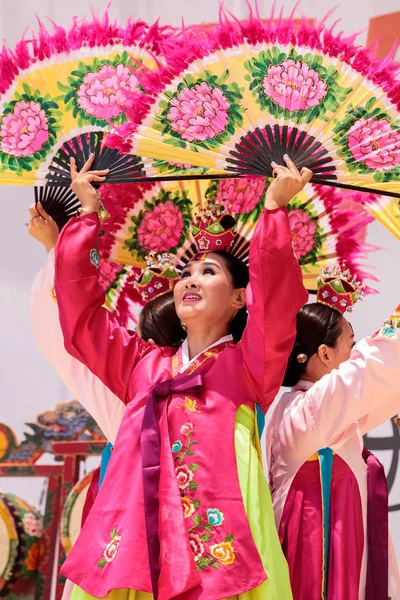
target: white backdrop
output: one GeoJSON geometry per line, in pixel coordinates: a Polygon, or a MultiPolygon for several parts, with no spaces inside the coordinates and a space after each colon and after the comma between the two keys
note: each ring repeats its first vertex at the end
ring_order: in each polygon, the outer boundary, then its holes
{"type": "MultiPolygon", "coordinates": [[[[1,201],[0,248],[0,336],[1,360],[0,397],[0,421],[7,423],[21,436],[25,421],[33,421],[39,411],[53,408],[57,402],[69,400],[71,396],[47,364],[35,344],[28,316],[29,287],[36,272],[44,262],[44,251],[26,234],[27,208],[33,198],[32,189],[3,187],[0,190],[1,201]]],[[[376,330],[382,321],[400,299],[399,265],[400,261],[399,243],[378,223],[370,227],[368,242],[385,249],[373,253],[370,262],[380,279],[380,295],[369,298],[357,307],[352,320],[358,338],[376,330]]],[[[22,35],[26,27],[36,28],[35,13],[42,18],[48,16],[64,26],[69,26],[74,15],[81,15],[90,13],[90,0],[34,0],[1,0],[0,5],[0,36],[12,47],[22,35]]],[[[115,0],[111,8],[111,15],[122,22],[131,14],[153,22],[160,14],[163,22],[178,25],[183,17],[186,23],[218,21],[218,0],[157,0],[137,1],[115,0]]],[[[342,19],[339,28],[348,33],[358,30],[362,31],[360,41],[366,40],[369,18],[399,10],[398,0],[353,0],[345,3],[335,11],[335,18],[342,19]]],[[[35,480],[1,479],[0,487],[18,494],[33,505],[38,505],[43,482],[35,480]]],[[[336,0],[304,0],[299,8],[310,17],[321,17],[336,4],[336,0]]],[[[400,560],[400,510],[391,514],[391,526],[400,560]]],[[[226,5],[240,17],[246,17],[246,6],[244,0],[226,0],[226,5]]],[[[400,468],[390,498],[391,504],[400,504],[400,468]]],[[[387,468],[395,456],[395,451],[389,450],[377,453],[387,468]]],[[[272,2],[259,0],[261,16],[268,16],[272,2]]],[[[380,436],[391,435],[391,430],[387,424],[373,435],[380,436]]],[[[105,8],[107,1],[93,0],[92,4],[96,10],[105,8]]],[[[288,12],[294,4],[294,0],[286,0],[285,5],[288,12]]]]}

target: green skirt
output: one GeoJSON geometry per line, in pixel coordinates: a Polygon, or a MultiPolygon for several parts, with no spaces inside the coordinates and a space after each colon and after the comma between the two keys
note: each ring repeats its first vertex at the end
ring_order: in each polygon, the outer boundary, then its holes
{"type": "MultiPolygon", "coordinates": [[[[253,537],[268,578],[259,586],[250,591],[220,600],[292,600],[288,567],[280,545],[275,523],[270,491],[265,476],[260,458],[260,452],[254,412],[243,404],[237,411],[235,426],[235,446],[239,480],[245,508],[253,537]]],[[[105,596],[105,600],[153,600],[152,593],[121,588],[113,590],[105,596]]],[[[91,600],[95,598],[77,586],[74,586],[70,600],[91,600]]]]}

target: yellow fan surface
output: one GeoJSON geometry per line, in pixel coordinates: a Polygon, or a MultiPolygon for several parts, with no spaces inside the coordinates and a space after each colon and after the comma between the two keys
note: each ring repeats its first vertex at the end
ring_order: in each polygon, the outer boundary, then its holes
{"type": "Polygon", "coordinates": [[[182,166],[196,168],[199,175],[209,168],[218,173],[271,176],[271,160],[282,164],[283,153],[287,152],[299,166],[309,166],[314,171],[314,183],[329,181],[385,193],[400,194],[400,120],[398,111],[384,90],[340,59],[300,45],[282,45],[264,42],[256,45],[244,44],[230,49],[217,51],[193,62],[159,93],[146,118],[132,137],[132,153],[154,159],[153,168],[165,174],[161,167],[172,160],[180,165],[174,171],[178,176],[182,166]]]}

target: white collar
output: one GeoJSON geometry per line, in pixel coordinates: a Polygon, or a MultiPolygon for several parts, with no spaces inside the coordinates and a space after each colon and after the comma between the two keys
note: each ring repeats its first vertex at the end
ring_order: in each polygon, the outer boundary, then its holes
{"type": "Polygon", "coordinates": [[[194,357],[190,361],[189,356],[188,343],[186,338],[181,346],[182,350],[182,366],[179,372],[183,372],[199,355],[213,347],[221,343],[233,341],[233,336],[230,334],[222,337],[218,340],[209,346],[200,353],[194,357]]]}

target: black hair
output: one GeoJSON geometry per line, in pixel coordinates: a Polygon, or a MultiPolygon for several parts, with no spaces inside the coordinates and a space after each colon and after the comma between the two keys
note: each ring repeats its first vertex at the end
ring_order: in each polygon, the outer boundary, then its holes
{"type": "MultiPolygon", "coordinates": [[[[225,251],[215,250],[213,253],[223,258],[225,264],[232,278],[232,284],[235,289],[242,288],[246,288],[249,282],[249,271],[247,266],[240,260],[230,253],[225,251]]],[[[235,343],[239,342],[242,336],[247,323],[247,309],[245,305],[239,310],[230,324],[229,332],[233,337],[235,343]]]]}
{"type": "Polygon", "coordinates": [[[179,347],[186,336],[176,312],[175,307],[173,292],[171,291],[159,296],[148,302],[144,307],[140,315],[139,324],[142,338],[146,341],[152,339],[158,346],[166,346],[179,347]]]}
{"type": "Polygon", "coordinates": [[[308,361],[318,350],[321,345],[325,345],[332,348],[336,346],[339,337],[343,330],[343,318],[340,312],[328,306],[321,303],[313,303],[304,305],[297,314],[296,323],[296,337],[293,349],[289,358],[285,375],[283,385],[287,387],[291,387],[297,384],[308,363],[308,361]],[[307,358],[304,362],[298,362],[297,357],[303,353],[307,358]]]}

